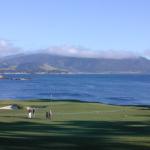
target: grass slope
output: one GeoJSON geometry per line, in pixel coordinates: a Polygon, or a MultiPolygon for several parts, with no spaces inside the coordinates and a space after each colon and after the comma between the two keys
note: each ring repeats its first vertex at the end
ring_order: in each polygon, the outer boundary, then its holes
{"type": "Polygon", "coordinates": [[[98,150],[100,149],[105,150],[150,150],[150,109],[145,107],[138,107],[116,106],[106,105],[94,103],[76,102],[68,101],[59,101],[55,102],[43,101],[38,100],[38,101],[0,101],[0,107],[11,104],[18,104],[23,108],[19,110],[0,110],[0,150],[27,150],[35,150],[40,149],[45,150],[49,149],[56,150],[84,149],[91,150],[91,149],[98,150]],[[27,116],[26,106],[37,106],[41,107],[36,112],[36,118],[32,119],[28,119],[27,116]],[[52,121],[45,119],[45,112],[51,108],[53,112],[53,117],[52,121]]]}

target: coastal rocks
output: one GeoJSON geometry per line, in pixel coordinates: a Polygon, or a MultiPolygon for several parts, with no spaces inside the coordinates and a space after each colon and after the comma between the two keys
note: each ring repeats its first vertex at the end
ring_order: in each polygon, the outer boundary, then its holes
{"type": "Polygon", "coordinates": [[[31,78],[22,78],[24,77],[17,78],[11,77],[7,77],[0,75],[0,80],[8,79],[9,80],[31,80],[31,78]]]}
{"type": "Polygon", "coordinates": [[[10,80],[31,80],[31,78],[10,78],[10,80]]]}
{"type": "Polygon", "coordinates": [[[5,77],[1,75],[0,74],[0,79],[5,79],[5,77]]]}

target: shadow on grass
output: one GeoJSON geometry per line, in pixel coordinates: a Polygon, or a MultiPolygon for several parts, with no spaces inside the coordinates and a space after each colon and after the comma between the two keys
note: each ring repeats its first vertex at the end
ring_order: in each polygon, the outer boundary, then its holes
{"type": "Polygon", "coordinates": [[[86,101],[87,100],[82,101],[84,100],[72,99],[37,99],[39,100],[35,99],[36,100],[32,99],[34,100],[26,100],[24,101],[35,102],[66,102],[79,103],[94,103],[103,104],[100,102],[86,101]]]}
{"type": "Polygon", "coordinates": [[[67,121],[63,122],[56,122],[56,124],[47,122],[43,124],[31,122],[24,122],[4,123],[0,123],[0,149],[11,150],[19,149],[24,150],[22,149],[35,150],[40,149],[45,150],[49,149],[56,150],[60,150],[81,149],[92,150],[90,149],[97,150],[101,149],[104,150],[150,150],[150,145],[144,143],[148,142],[146,141],[140,142],[132,140],[132,138],[143,137],[147,140],[150,136],[150,122],[146,122],[124,121],[115,122],[95,121],[67,121]],[[129,141],[120,139],[120,137],[131,138],[129,141]]]}
{"type": "MultiPolygon", "coordinates": [[[[133,105],[134,106],[138,108],[138,109],[145,110],[150,110],[150,105],[133,105]]],[[[128,105],[131,106],[132,106],[132,105],[128,105]]]]}

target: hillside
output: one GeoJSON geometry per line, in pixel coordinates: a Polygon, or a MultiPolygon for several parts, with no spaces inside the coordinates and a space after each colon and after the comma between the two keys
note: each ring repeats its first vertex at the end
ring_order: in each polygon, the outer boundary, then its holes
{"type": "Polygon", "coordinates": [[[114,59],[94,58],[83,58],[69,57],[46,54],[38,53],[37,54],[19,55],[17,55],[9,57],[1,58],[0,61],[0,73],[6,73],[10,72],[11,73],[23,72],[28,73],[42,73],[40,72],[47,73],[150,73],[150,60],[147,59],[142,57],[137,58],[119,59],[114,59]]]}

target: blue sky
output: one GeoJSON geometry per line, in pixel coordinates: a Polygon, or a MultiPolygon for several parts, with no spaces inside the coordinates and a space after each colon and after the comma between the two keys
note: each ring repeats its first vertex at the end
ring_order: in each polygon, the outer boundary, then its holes
{"type": "Polygon", "coordinates": [[[14,50],[17,46],[18,47],[24,50],[31,50],[49,48],[47,47],[65,45],[80,47],[84,47],[87,49],[100,51],[111,50],[135,52],[143,52],[150,49],[149,39],[150,41],[150,0],[0,0],[0,39],[7,42],[9,48],[12,46],[14,50]]]}

